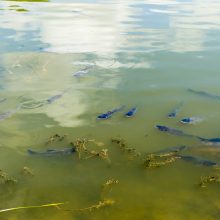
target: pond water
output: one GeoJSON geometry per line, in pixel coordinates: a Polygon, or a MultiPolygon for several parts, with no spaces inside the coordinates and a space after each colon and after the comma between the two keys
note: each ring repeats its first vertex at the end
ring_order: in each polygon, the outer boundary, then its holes
{"type": "MultiPolygon", "coordinates": [[[[165,220],[169,219],[182,220],[212,220],[220,218],[219,183],[214,181],[205,187],[199,186],[201,176],[214,175],[219,181],[220,171],[214,167],[200,164],[195,161],[182,160],[180,155],[197,156],[220,164],[220,149],[216,146],[205,145],[197,137],[210,138],[220,137],[219,127],[220,113],[220,59],[220,2],[216,0],[136,0],[85,0],[19,1],[0,1],[0,164],[0,169],[18,182],[13,184],[5,182],[5,177],[0,175],[0,209],[56,203],[65,203],[57,207],[32,208],[0,213],[0,220],[16,220],[20,219],[43,220],[88,220],[114,219],[133,220],[165,220]],[[184,144],[188,148],[177,155],[175,162],[157,168],[144,166],[148,154],[184,144]],[[58,149],[71,148],[71,142],[76,143],[77,138],[86,138],[93,141],[86,142],[87,152],[80,155],[77,153],[59,156],[29,155],[27,149],[45,153],[49,149],[58,149]],[[193,136],[173,135],[168,132],[162,132],[155,128],[157,124],[180,130],[193,136]],[[98,115],[121,107],[126,106],[106,120],[97,120],[98,115]],[[111,138],[120,138],[126,141],[127,150],[112,142],[111,138]],[[195,117],[195,124],[181,124],[180,120],[185,117],[195,117]],[[133,107],[137,107],[137,113],[129,119],[124,114],[133,107]],[[176,107],[178,115],[173,118],[166,117],[176,107]],[[103,149],[108,149],[109,160],[102,158],[103,149]],[[23,175],[24,167],[28,167],[34,175],[23,175]],[[116,184],[106,184],[104,190],[102,185],[113,178],[116,184]],[[64,137],[49,138],[57,134],[64,137]],[[95,205],[92,209],[79,210],[95,205]],[[109,207],[106,201],[114,201],[109,207]],[[137,156],[133,151],[129,148],[134,148],[137,156]]],[[[173,155],[154,159],[165,162],[175,159],[173,155]]]]}

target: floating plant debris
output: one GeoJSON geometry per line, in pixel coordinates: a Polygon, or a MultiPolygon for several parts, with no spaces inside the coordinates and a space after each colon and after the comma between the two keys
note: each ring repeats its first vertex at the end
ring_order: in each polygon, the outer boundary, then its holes
{"type": "Polygon", "coordinates": [[[114,143],[116,143],[123,151],[124,152],[128,154],[128,158],[131,160],[135,158],[134,157],[140,156],[140,153],[138,152],[137,151],[135,148],[128,147],[125,145],[127,145],[124,139],[120,138],[116,138],[118,137],[114,138],[111,138],[111,142],[114,143]]]}
{"type": "Polygon", "coordinates": [[[104,198],[105,197],[107,193],[111,191],[113,186],[119,183],[119,180],[112,178],[108,180],[102,185],[101,198],[104,198]]]}
{"type": "Polygon", "coordinates": [[[32,171],[29,167],[25,166],[24,166],[21,172],[23,175],[28,176],[34,176],[34,174],[33,169],[32,171]]]}
{"type": "Polygon", "coordinates": [[[220,182],[220,177],[215,175],[209,175],[207,176],[201,176],[200,179],[199,186],[205,188],[203,187],[207,187],[207,183],[208,184],[212,182],[220,182]]]}
{"type": "Polygon", "coordinates": [[[1,170],[0,171],[0,183],[4,184],[17,183],[18,181],[16,179],[12,178],[5,172],[1,170]]]}
{"type": "Polygon", "coordinates": [[[98,157],[108,162],[109,163],[111,163],[111,161],[108,154],[108,149],[102,149],[98,152],[94,150],[88,151],[87,152],[88,154],[92,154],[84,159],[88,159],[94,157],[98,157]]]}
{"type": "Polygon", "coordinates": [[[68,135],[63,135],[55,134],[50,137],[49,138],[46,143],[47,144],[54,143],[52,142],[59,141],[63,141],[66,137],[68,135]]]}
{"type": "Polygon", "coordinates": [[[71,145],[75,147],[76,152],[77,152],[79,160],[80,159],[82,159],[82,154],[87,153],[88,153],[88,151],[86,145],[87,144],[89,140],[86,138],[77,138],[75,141],[70,143],[71,145]]]}
{"type": "Polygon", "coordinates": [[[163,166],[170,164],[174,162],[178,159],[180,159],[180,157],[176,155],[173,155],[173,154],[166,156],[168,155],[159,155],[149,154],[151,155],[147,155],[146,159],[144,161],[144,166],[147,168],[155,168],[163,166]],[[166,158],[162,160],[160,158],[166,158]]]}
{"type": "Polygon", "coordinates": [[[113,178],[108,180],[102,185],[101,197],[102,199],[95,204],[85,208],[76,209],[72,209],[66,210],[64,211],[81,212],[87,212],[87,211],[91,212],[99,209],[102,208],[115,204],[115,200],[111,199],[106,199],[105,197],[107,192],[112,189],[112,186],[119,183],[119,181],[113,178]]]}
{"type": "Polygon", "coordinates": [[[66,211],[81,212],[87,212],[87,211],[91,212],[99,209],[102,208],[113,205],[114,203],[115,205],[115,201],[111,199],[103,199],[105,200],[98,201],[98,203],[85,208],[76,209],[70,210],[64,210],[66,211]]]}

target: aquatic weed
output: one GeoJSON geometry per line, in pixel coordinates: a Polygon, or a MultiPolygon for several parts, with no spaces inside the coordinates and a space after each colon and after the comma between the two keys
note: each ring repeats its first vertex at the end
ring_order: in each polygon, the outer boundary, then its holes
{"type": "Polygon", "coordinates": [[[25,166],[22,168],[22,169],[21,173],[26,176],[34,176],[34,174],[33,169],[32,171],[29,167],[25,166]]]}
{"type": "Polygon", "coordinates": [[[207,187],[207,183],[208,184],[212,182],[220,182],[220,177],[216,175],[210,175],[206,176],[201,176],[200,179],[199,186],[203,188],[207,187]]]}
{"type": "Polygon", "coordinates": [[[62,135],[60,135],[56,133],[56,134],[53,135],[49,137],[47,141],[46,140],[46,144],[50,144],[57,141],[63,141],[66,137],[67,135],[66,134],[62,135]]]}
{"type": "Polygon", "coordinates": [[[119,182],[119,180],[112,178],[108,180],[102,185],[101,196],[101,198],[104,198],[106,195],[108,193],[112,190],[113,186],[118,184],[119,182]]]}
{"type": "Polygon", "coordinates": [[[126,141],[124,139],[120,138],[116,138],[118,137],[114,138],[111,138],[111,142],[114,143],[116,143],[122,151],[128,155],[128,159],[131,160],[135,159],[133,158],[141,155],[139,152],[138,153],[136,149],[131,147],[127,147],[126,141]]]}
{"type": "Polygon", "coordinates": [[[168,156],[162,155],[163,156],[151,154],[149,155],[147,155],[144,161],[144,166],[147,168],[156,168],[167,165],[168,164],[170,164],[174,162],[178,159],[180,158],[180,157],[176,155],[172,155],[172,154],[168,156]],[[161,158],[166,158],[162,160],[161,159],[161,158]]]}
{"type": "Polygon", "coordinates": [[[0,183],[4,184],[8,184],[13,183],[13,184],[18,182],[16,179],[12,178],[5,172],[1,170],[0,171],[0,183]]]}

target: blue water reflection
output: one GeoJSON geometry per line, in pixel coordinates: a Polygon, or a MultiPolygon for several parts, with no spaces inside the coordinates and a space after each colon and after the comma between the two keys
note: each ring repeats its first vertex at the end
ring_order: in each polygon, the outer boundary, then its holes
{"type": "Polygon", "coordinates": [[[217,18],[219,14],[218,9],[219,4],[216,0],[206,3],[194,1],[169,1],[165,2],[145,1],[135,1],[119,1],[66,1],[61,3],[60,1],[54,1],[47,3],[40,3],[18,2],[19,6],[28,10],[28,12],[17,12],[9,9],[13,2],[3,1],[1,3],[2,10],[0,14],[1,39],[3,43],[1,45],[1,51],[43,51],[63,53],[85,52],[112,53],[130,50],[136,51],[159,50],[163,50],[179,52],[196,51],[200,51],[209,46],[204,44],[210,30],[219,30],[220,24],[217,18]],[[205,8],[209,8],[208,12],[205,8]]]}

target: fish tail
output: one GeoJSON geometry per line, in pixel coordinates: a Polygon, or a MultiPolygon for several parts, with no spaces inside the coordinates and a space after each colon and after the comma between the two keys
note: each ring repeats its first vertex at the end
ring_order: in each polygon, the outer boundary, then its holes
{"type": "Polygon", "coordinates": [[[205,138],[203,138],[199,136],[194,136],[197,138],[201,141],[207,141],[207,139],[205,138]]]}

